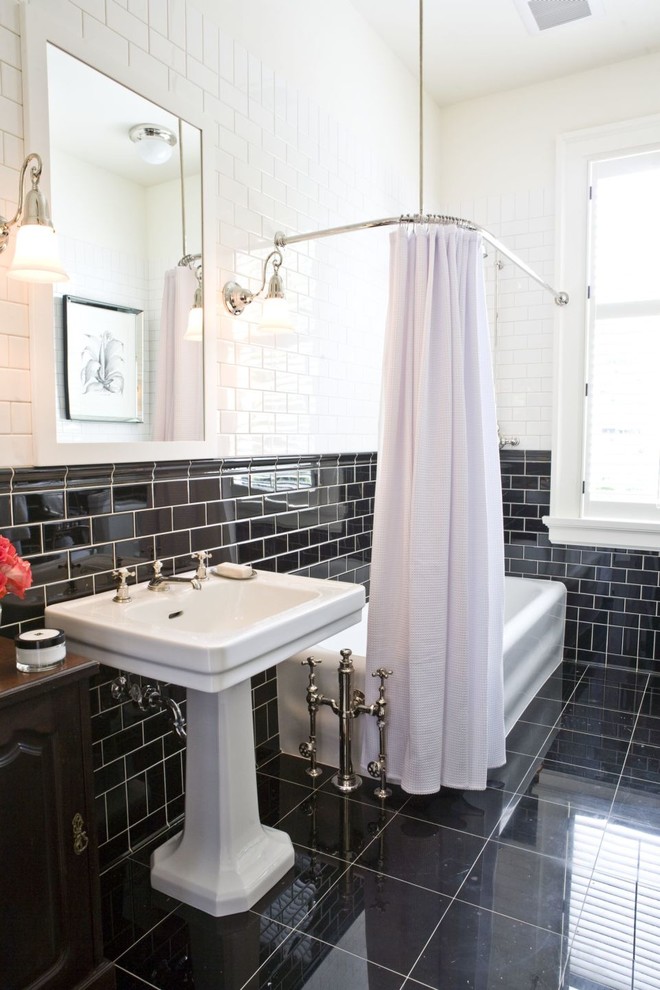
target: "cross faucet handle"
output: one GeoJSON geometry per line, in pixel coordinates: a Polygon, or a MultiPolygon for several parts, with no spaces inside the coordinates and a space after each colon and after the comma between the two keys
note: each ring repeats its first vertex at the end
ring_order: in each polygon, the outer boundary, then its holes
{"type": "Polygon", "coordinates": [[[131,601],[127,581],[127,577],[136,577],[136,571],[130,571],[127,567],[122,567],[112,571],[112,575],[119,582],[117,588],[116,594],[113,599],[114,602],[124,603],[131,601]]]}
{"type": "Polygon", "coordinates": [[[200,580],[204,580],[208,579],[207,559],[210,560],[211,554],[204,550],[191,553],[191,558],[197,560],[197,564],[196,577],[200,580]]]}

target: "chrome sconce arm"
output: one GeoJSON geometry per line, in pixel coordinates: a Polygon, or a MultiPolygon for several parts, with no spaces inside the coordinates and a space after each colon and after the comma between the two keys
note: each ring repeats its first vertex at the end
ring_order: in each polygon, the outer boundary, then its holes
{"type": "Polygon", "coordinates": [[[203,341],[203,267],[201,254],[184,254],[178,263],[177,267],[188,267],[195,275],[197,282],[194,294],[192,306],[188,318],[184,340],[198,342],[203,341]]]}
{"type": "Polygon", "coordinates": [[[40,155],[34,152],[27,155],[20,169],[18,203],[16,212],[10,220],[0,216],[0,254],[7,248],[11,227],[18,227],[14,257],[7,272],[8,276],[24,281],[47,282],[67,281],[68,277],[62,266],[58,255],[54,230],[46,197],[38,187],[44,166],[40,155]],[[31,162],[30,175],[32,186],[24,195],[25,176],[31,162]]]}
{"type": "Polygon", "coordinates": [[[16,213],[10,220],[0,217],[0,253],[6,249],[11,227],[22,221],[22,224],[37,224],[52,227],[48,204],[45,196],[40,190],[38,185],[43,169],[43,164],[40,155],[36,153],[30,153],[25,159],[21,168],[19,180],[19,195],[16,213]],[[24,185],[25,175],[29,164],[33,159],[35,163],[30,169],[32,186],[28,194],[24,197],[24,185]]]}
{"type": "Polygon", "coordinates": [[[283,262],[283,257],[280,250],[277,248],[268,255],[264,261],[262,283],[258,291],[254,294],[248,289],[241,286],[236,281],[228,281],[223,288],[223,298],[224,304],[229,313],[235,316],[240,315],[249,304],[264,293],[266,287],[268,263],[272,263],[274,272],[268,283],[267,299],[284,299],[284,293],[282,280],[279,274],[279,269],[283,262]]]}

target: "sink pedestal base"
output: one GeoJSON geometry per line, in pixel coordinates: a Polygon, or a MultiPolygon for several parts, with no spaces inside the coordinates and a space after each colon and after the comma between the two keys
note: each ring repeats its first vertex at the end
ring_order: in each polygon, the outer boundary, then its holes
{"type": "Polygon", "coordinates": [[[287,833],[260,825],[253,740],[250,680],[246,680],[219,693],[210,693],[191,690],[187,691],[187,770],[184,831],[155,850],[151,858],[151,880],[153,888],[216,917],[246,911],[294,865],[294,851],[287,833]]]}

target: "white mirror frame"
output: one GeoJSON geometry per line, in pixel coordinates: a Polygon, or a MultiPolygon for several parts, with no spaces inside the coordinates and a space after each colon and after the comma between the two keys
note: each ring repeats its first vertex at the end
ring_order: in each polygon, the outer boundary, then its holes
{"type": "MultiPolygon", "coordinates": [[[[202,155],[202,197],[204,280],[204,440],[82,443],[63,443],[57,439],[56,404],[56,375],[52,287],[45,285],[33,285],[28,289],[32,402],[33,465],[131,462],[217,457],[215,398],[216,386],[216,275],[215,245],[211,236],[213,224],[206,219],[212,217],[212,123],[206,115],[171,90],[164,99],[147,76],[127,65],[122,65],[105,50],[87,39],[75,37],[65,18],[58,21],[55,2],[53,14],[44,3],[21,5],[25,138],[25,149],[38,151],[44,161],[44,177],[41,184],[49,198],[57,225],[57,202],[53,203],[49,186],[49,132],[46,46],[49,42],[197,127],[201,133],[202,155]]],[[[15,445],[12,451],[21,457],[20,445],[15,445]]],[[[9,463],[17,466],[21,460],[11,459],[9,463]]]]}

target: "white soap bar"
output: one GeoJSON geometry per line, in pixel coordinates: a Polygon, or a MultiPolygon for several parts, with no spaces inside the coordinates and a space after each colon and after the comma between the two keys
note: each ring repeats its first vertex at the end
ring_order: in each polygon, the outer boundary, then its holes
{"type": "Polygon", "coordinates": [[[229,562],[224,562],[213,567],[213,573],[219,576],[234,579],[243,580],[251,577],[256,573],[250,565],[242,565],[229,562]]]}

